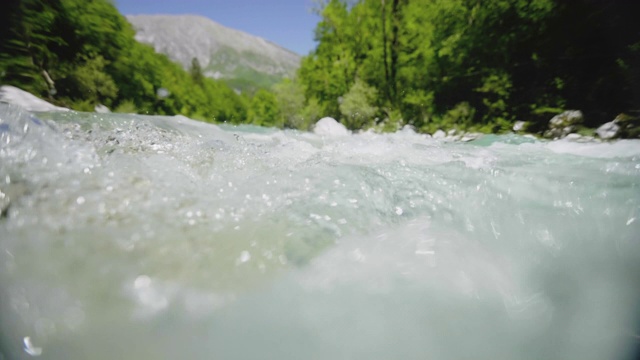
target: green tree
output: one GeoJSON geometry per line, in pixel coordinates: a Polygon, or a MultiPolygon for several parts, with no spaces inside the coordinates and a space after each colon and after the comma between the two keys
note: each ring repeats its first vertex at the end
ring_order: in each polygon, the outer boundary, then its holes
{"type": "Polygon", "coordinates": [[[378,110],[373,104],[377,96],[377,90],[358,78],[348,91],[344,96],[340,105],[340,110],[343,117],[342,119],[345,126],[350,129],[360,129],[373,124],[374,117],[378,110]]]}
{"type": "Polygon", "coordinates": [[[284,127],[300,129],[307,129],[309,126],[310,119],[305,117],[303,112],[305,105],[305,101],[303,89],[296,80],[285,79],[281,82],[273,86],[272,90],[276,98],[278,106],[284,127]]]}
{"type": "Polygon", "coordinates": [[[189,72],[194,82],[199,85],[202,86],[204,78],[204,77],[201,66],[199,61],[195,56],[192,60],[191,65],[189,72]]]}
{"type": "Polygon", "coordinates": [[[276,96],[271,92],[264,89],[259,89],[251,100],[248,111],[248,119],[250,123],[257,125],[269,127],[282,127],[283,125],[282,119],[276,96]]]}
{"type": "Polygon", "coordinates": [[[134,38],[134,30],[124,17],[119,13],[110,0],[10,0],[0,13],[8,26],[0,31],[0,81],[17,86],[41,96],[48,96],[52,102],[80,110],[91,110],[96,103],[129,109],[135,108],[140,112],[151,114],[182,114],[210,121],[246,121],[246,102],[224,83],[203,77],[196,65],[190,74],[163,55],[158,54],[149,46],[138,43],[134,38]]]}
{"type": "Polygon", "coordinates": [[[70,96],[72,100],[84,100],[89,104],[94,106],[100,103],[110,106],[117,97],[118,89],[114,81],[111,76],[104,72],[106,61],[102,56],[96,56],[95,58],[87,59],[81,64],[70,72],[66,77],[59,80],[58,82],[61,96],[70,96]]]}

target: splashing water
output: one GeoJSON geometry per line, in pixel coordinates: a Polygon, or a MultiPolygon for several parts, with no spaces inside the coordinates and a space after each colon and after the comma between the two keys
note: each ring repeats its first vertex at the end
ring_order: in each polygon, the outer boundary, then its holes
{"type": "Polygon", "coordinates": [[[469,143],[446,143],[407,131],[384,135],[368,133],[335,137],[246,126],[234,127],[203,124],[185,118],[67,112],[30,114],[17,108],[0,105],[0,358],[85,359],[259,359],[633,359],[639,342],[640,253],[640,143],[636,141],[579,144],[565,141],[544,142],[513,135],[484,137],[469,143]]]}

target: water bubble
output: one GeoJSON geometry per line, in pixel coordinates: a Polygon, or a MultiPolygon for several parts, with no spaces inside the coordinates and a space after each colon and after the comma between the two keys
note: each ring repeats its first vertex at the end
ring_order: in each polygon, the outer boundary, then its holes
{"type": "Polygon", "coordinates": [[[248,251],[244,250],[246,251],[242,251],[239,257],[236,262],[238,264],[244,263],[248,262],[251,258],[251,254],[248,251]]]}
{"type": "Polygon", "coordinates": [[[403,209],[400,207],[395,207],[395,213],[398,215],[402,215],[403,213],[403,209]]]}
{"type": "Polygon", "coordinates": [[[366,257],[359,248],[357,248],[351,252],[351,257],[354,261],[359,262],[364,262],[366,258],[366,257]]]}
{"type": "Polygon", "coordinates": [[[81,196],[77,198],[76,201],[77,204],[80,205],[84,204],[86,200],[85,199],[85,198],[81,196]]]}
{"type": "Polygon", "coordinates": [[[23,348],[26,353],[32,356],[40,356],[42,353],[42,348],[38,347],[35,346],[29,336],[27,336],[23,338],[23,348]]]}
{"type": "Polygon", "coordinates": [[[169,300],[162,294],[156,286],[154,286],[150,277],[146,275],[139,275],[134,281],[134,288],[137,299],[142,306],[144,306],[145,310],[154,313],[166,308],[169,304],[169,300]]]}
{"type": "Polygon", "coordinates": [[[149,276],[145,275],[139,275],[134,281],[134,287],[137,289],[139,289],[147,287],[151,284],[151,280],[149,276]]]}

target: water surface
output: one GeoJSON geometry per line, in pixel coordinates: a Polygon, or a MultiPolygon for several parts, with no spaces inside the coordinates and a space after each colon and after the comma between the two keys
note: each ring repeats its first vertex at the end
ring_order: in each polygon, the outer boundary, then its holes
{"type": "Polygon", "coordinates": [[[640,140],[605,143],[546,142],[513,135],[487,136],[469,143],[442,142],[408,131],[382,135],[370,133],[334,137],[254,127],[214,126],[179,117],[76,113],[30,113],[0,103],[0,358],[90,359],[632,359],[638,344],[640,279],[640,140]]]}

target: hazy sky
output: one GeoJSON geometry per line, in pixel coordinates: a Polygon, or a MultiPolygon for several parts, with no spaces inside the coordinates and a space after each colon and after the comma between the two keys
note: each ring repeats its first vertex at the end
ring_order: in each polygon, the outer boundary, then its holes
{"type": "Polygon", "coordinates": [[[116,5],[123,15],[152,14],[198,14],[209,18],[225,26],[229,27],[262,37],[301,55],[305,55],[316,46],[313,40],[313,31],[319,19],[311,10],[313,6],[313,0],[115,0],[116,5]]]}

